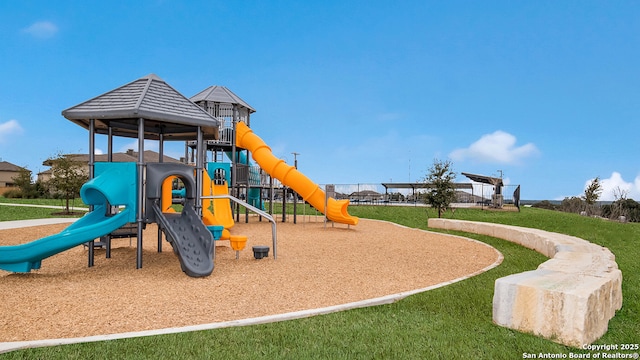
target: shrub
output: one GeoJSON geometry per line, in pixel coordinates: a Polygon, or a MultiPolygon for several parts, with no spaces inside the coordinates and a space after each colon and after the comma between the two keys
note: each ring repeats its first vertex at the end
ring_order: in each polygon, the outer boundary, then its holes
{"type": "Polygon", "coordinates": [[[566,197],[566,198],[562,200],[562,202],[560,206],[560,210],[564,212],[575,213],[580,213],[585,207],[585,206],[582,199],[574,196],[575,197],[566,197]]]}
{"type": "Polygon", "coordinates": [[[640,222],[640,203],[639,203],[632,199],[622,199],[616,201],[609,205],[602,205],[602,216],[610,219],[617,220],[622,216],[625,216],[626,220],[630,222],[640,222]]]}
{"type": "Polygon", "coordinates": [[[532,207],[545,209],[552,210],[557,210],[557,206],[547,200],[544,200],[533,204],[532,207]]]}
{"type": "Polygon", "coordinates": [[[12,190],[8,190],[2,195],[6,198],[22,198],[22,191],[18,189],[10,189],[12,190]]]}

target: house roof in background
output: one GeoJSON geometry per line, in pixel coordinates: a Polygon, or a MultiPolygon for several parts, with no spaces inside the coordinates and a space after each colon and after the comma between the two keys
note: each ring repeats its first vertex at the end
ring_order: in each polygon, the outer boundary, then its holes
{"type": "MultiPolygon", "coordinates": [[[[415,192],[415,189],[425,189],[435,187],[431,184],[426,183],[422,183],[416,182],[418,183],[381,183],[387,189],[413,189],[415,192]]],[[[452,183],[453,187],[456,189],[473,189],[473,184],[469,183],[452,183]]]]}
{"type": "Polygon", "coordinates": [[[6,161],[0,161],[0,171],[17,172],[23,169],[25,169],[24,168],[11,163],[6,161]]]}
{"type": "MultiPolygon", "coordinates": [[[[112,162],[137,162],[138,158],[138,152],[133,151],[129,151],[124,153],[112,153],[112,162]]],[[[151,150],[146,150],[143,154],[144,162],[158,162],[160,158],[159,153],[151,150]]],[[[89,154],[66,154],[63,156],[69,157],[73,160],[77,161],[86,162],[88,163],[89,159],[89,154]]],[[[99,155],[95,155],[95,162],[107,162],[108,158],[106,154],[101,154],[99,155]]],[[[180,161],[174,158],[164,155],[163,158],[163,162],[172,163],[180,163],[180,161]]],[[[43,162],[43,166],[52,166],[52,159],[48,159],[43,162]]]]}

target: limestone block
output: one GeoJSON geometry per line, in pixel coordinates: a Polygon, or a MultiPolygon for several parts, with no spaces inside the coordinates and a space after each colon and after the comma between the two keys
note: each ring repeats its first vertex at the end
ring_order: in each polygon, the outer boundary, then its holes
{"type": "Polygon", "coordinates": [[[504,239],[537,251],[550,258],[535,270],[511,275],[496,280],[493,302],[493,319],[496,324],[547,338],[567,345],[579,347],[597,340],[607,331],[608,322],[622,306],[622,274],[615,261],[615,256],[610,250],[576,237],[535,229],[496,224],[445,219],[429,219],[429,227],[468,232],[486,235],[504,239]]]}
{"type": "Polygon", "coordinates": [[[557,253],[555,257],[541,264],[537,269],[542,269],[562,272],[604,277],[611,277],[612,272],[617,269],[617,263],[611,260],[604,254],[600,252],[575,252],[563,251],[557,253]]]}
{"type": "Polygon", "coordinates": [[[496,280],[493,307],[493,319],[496,324],[524,332],[532,333],[571,346],[580,347],[585,344],[589,344],[601,337],[607,330],[608,322],[615,314],[616,309],[614,296],[617,292],[615,283],[606,278],[542,270],[536,270],[504,277],[496,280]]]}

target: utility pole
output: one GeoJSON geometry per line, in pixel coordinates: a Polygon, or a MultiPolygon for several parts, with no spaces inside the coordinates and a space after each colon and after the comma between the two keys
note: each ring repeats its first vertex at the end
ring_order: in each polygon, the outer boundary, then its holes
{"type": "Polygon", "coordinates": [[[411,154],[409,150],[408,167],[408,173],[409,177],[408,181],[411,182],[411,154]]]}
{"type": "MultiPolygon", "coordinates": [[[[293,223],[296,224],[297,222],[297,195],[294,190],[293,193],[292,191],[294,198],[293,207],[293,223]]],[[[297,171],[298,166],[297,161],[297,156],[300,155],[300,154],[296,152],[292,152],[292,153],[294,156],[294,166],[297,171]]]]}

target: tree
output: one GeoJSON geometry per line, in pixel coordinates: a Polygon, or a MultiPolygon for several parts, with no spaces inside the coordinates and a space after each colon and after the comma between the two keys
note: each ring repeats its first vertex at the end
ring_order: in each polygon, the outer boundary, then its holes
{"type": "Polygon", "coordinates": [[[584,193],[583,197],[582,197],[586,204],[586,210],[588,213],[599,198],[602,191],[602,185],[600,181],[599,177],[594,178],[587,186],[584,193]]]}
{"type": "Polygon", "coordinates": [[[69,206],[70,199],[75,199],[79,194],[80,189],[84,183],[88,180],[88,176],[85,174],[83,163],[72,158],[61,154],[59,154],[53,159],[51,159],[52,169],[52,177],[49,181],[49,185],[51,189],[59,193],[65,200],[65,209],[66,213],[70,213],[69,206]]]}
{"type": "Polygon", "coordinates": [[[12,179],[14,183],[20,190],[19,196],[26,198],[30,198],[37,197],[37,193],[35,184],[32,181],[31,175],[31,171],[26,168],[20,168],[17,175],[14,177],[12,179]]]}
{"type": "Polygon", "coordinates": [[[433,164],[424,180],[425,185],[429,187],[429,191],[426,193],[425,202],[437,210],[439,219],[443,213],[455,199],[456,195],[454,186],[454,182],[456,175],[452,168],[452,163],[449,161],[443,161],[436,159],[433,164]]]}
{"type": "Polygon", "coordinates": [[[392,201],[397,201],[401,202],[405,200],[405,196],[401,193],[400,192],[396,192],[394,193],[390,193],[389,196],[389,200],[392,201]]]}
{"type": "Polygon", "coordinates": [[[602,185],[600,181],[599,177],[594,178],[587,186],[584,193],[583,198],[588,205],[593,205],[599,198],[602,191],[602,185]]]}
{"type": "Polygon", "coordinates": [[[615,200],[612,205],[612,209],[613,211],[610,218],[619,219],[621,215],[627,217],[627,209],[623,206],[627,203],[628,191],[623,189],[618,185],[613,191],[614,198],[615,200]]]}

